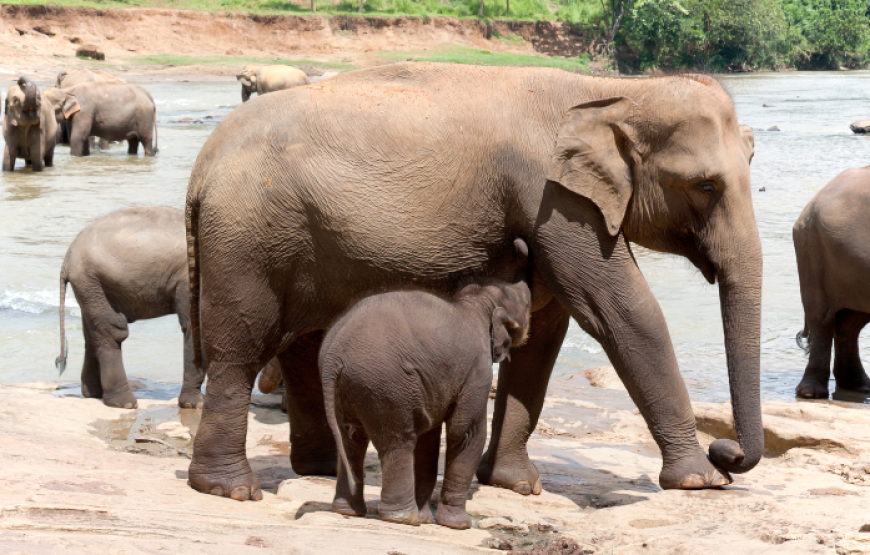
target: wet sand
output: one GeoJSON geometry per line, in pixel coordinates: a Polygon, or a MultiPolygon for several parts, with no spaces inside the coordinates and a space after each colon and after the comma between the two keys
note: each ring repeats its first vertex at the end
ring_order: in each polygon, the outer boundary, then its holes
{"type": "MultiPolygon", "coordinates": [[[[108,408],[98,401],[78,398],[52,384],[0,386],[0,468],[0,553],[228,553],[331,553],[380,554],[490,553],[512,549],[524,552],[538,545],[536,553],[635,554],[870,553],[870,521],[870,442],[870,409],[838,402],[766,403],[764,409],[768,455],[751,473],[736,477],[735,484],[718,491],[663,491],[656,485],[661,458],[639,415],[609,369],[589,374],[597,389],[583,375],[551,382],[543,417],[529,444],[531,456],[542,473],[544,493],[528,497],[475,483],[468,506],[476,528],[458,532],[434,525],[412,527],[381,522],[372,514],[362,520],[330,513],[334,478],[295,476],[289,465],[288,425],[277,396],[255,396],[249,415],[248,457],[263,486],[263,502],[238,502],[197,493],[186,484],[191,444],[198,421],[198,411],[177,409],[174,400],[142,400],[135,412],[108,408]]],[[[695,406],[700,429],[717,434],[730,425],[728,404],[703,403],[695,406]]],[[[366,496],[371,513],[376,510],[380,480],[376,455],[372,450],[367,461],[366,496]]],[[[713,438],[702,430],[701,439],[706,446],[713,438]]]]}

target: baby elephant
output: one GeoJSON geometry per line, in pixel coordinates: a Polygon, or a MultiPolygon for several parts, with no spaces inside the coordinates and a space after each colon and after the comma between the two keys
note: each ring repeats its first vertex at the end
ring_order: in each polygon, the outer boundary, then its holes
{"type": "Polygon", "coordinates": [[[5,142],[2,171],[14,171],[16,158],[22,158],[31,163],[33,172],[42,171],[44,167],[52,167],[57,130],[51,103],[43,101],[43,95],[33,81],[26,77],[22,77],[9,90],[5,104],[5,118],[2,128],[5,142]]]}
{"type": "Polygon", "coordinates": [[[179,397],[179,405],[184,408],[202,408],[203,397],[200,389],[205,373],[194,365],[189,320],[189,294],[184,213],[175,209],[160,207],[139,207],[117,210],[85,227],[74,240],[67,251],[60,274],[60,310],[61,354],[56,363],[61,372],[65,369],[66,357],[64,330],[64,308],[66,284],[70,283],[82,312],[85,352],[81,378],[83,396],[102,399],[107,406],[135,408],[138,404],[128,384],[122,361],[121,344],[128,336],[128,323],[177,313],[185,337],[183,385],[179,397]]]}
{"type": "MultiPolygon", "coordinates": [[[[486,407],[492,380],[492,365],[506,358],[510,347],[524,343],[529,321],[530,291],[524,280],[513,283],[492,280],[464,287],[450,300],[423,292],[392,292],[366,297],[338,319],[324,339],[319,358],[326,410],[340,456],[337,484],[332,510],[344,515],[363,516],[367,513],[363,495],[364,459],[369,439],[375,444],[382,468],[382,491],[379,513],[382,520],[415,525],[434,521],[428,504],[436,483],[442,423],[446,422],[447,446],[443,486],[435,522],[456,529],[470,528],[471,521],[465,509],[467,496],[484,447],[487,432],[486,407]]],[[[524,263],[528,252],[525,242],[518,238],[514,244],[524,263]]]]}

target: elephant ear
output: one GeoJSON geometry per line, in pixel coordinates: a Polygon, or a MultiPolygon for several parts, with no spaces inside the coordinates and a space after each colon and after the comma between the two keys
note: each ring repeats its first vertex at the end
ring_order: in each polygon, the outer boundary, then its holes
{"type": "Polygon", "coordinates": [[[251,80],[245,75],[240,75],[239,74],[238,79],[242,84],[244,86],[250,88],[252,85],[251,80]]]}
{"type": "Polygon", "coordinates": [[[512,344],[512,338],[508,328],[518,328],[520,324],[510,318],[507,310],[503,307],[496,307],[492,313],[491,322],[491,335],[492,357],[493,363],[499,363],[506,359],[509,359],[509,350],[512,344]]]}
{"type": "Polygon", "coordinates": [[[746,153],[748,162],[751,163],[752,159],[754,156],[754,134],[752,128],[741,124],[739,127],[740,134],[743,142],[744,150],[746,153]]]}
{"type": "Polygon", "coordinates": [[[609,233],[614,236],[619,232],[633,191],[630,161],[634,144],[627,121],[635,104],[628,97],[611,97],[581,104],[570,109],[564,116],[559,128],[555,146],[551,156],[547,179],[556,183],[594,202],[603,214],[609,233]]]}
{"type": "Polygon", "coordinates": [[[67,95],[67,97],[63,100],[62,105],[62,109],[63,115],[65,119],[71,119],[73,115],[80,111],[80,106],[76,99],[74,95],[67,95]]]}

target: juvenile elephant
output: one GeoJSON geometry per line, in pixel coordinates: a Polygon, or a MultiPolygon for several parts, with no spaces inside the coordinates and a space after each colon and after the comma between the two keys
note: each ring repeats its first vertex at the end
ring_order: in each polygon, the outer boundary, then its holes
{"type": "Polygon", "coordinates": [[[57,122],[70,124],[70,153],[75,156],[86,156],[90,154],[89,136],[96,136],[109,141],[128,141],[128,154],[137,154],[139,143],[143,145],[146,156],[153,156],[157,150],[156,106],[152,97],[145,89],[136,85],[90,82],[66,88],[50,88],[46,93],[54,108],[57,122]]]}
{"type": "Polygon", "coordinates": [[[658,481],[663,488],[710,488],[730,483],[728,472],[745,473],[757,464],[763,453],[759,372],[762,257],[751,197],[749,163],[754,151],[752,131],[739,125],[732,101],[715,80],[695,75],[648,79],[598,79],[551,69],[404,63],[346,73],[331,80],[328,87],[301,87],[271,94],[234,110],[209,137],[192,170],[186,205],[191,293],[191,325],[211,380],[190,468],[190,485],[201,492],[255,500],[262,495],[245,453],[249,397],[258,369],[278,353],[286,383],[291,431],[291,463],[298,474],[336,472],[336,450],[326,420],[316,358],[323,331],[356,300],[380,291],[415,288],[452,296],[466,277],[494,276],[512,252],[512,239],[522,236],[531,248],[533,308],[529,341],[501,365],[490,443],[477,472],[480,481],[528,494],[541,492],[541,482],[525,448],[542,408],[548,380],[572,316],[604,348],[662,450],[663,465],[658,481]],[[630,243],[687,257],[711,284],[718,281],[737,442],[721,439],[711,444],[709,459],[697,440],[694,415],[661,311],[634,259],[630,243]]]}
{"type": "Polygon", "coordinates": [[[809,398],[828,398],[828,382],[831,371],[831,351],[833,343],[834,355],[833,373],[838,388],[870,394],[870,379],[865,372],[859,356],[858,339],[860,332],[870,320],[870,186],[870,166],[843,171],[814,196],[802,212],[793,228],[793,234],[805,321],[804,330],[798,334],[798,344],[802,336],[809,341],[809,360],[803,377],[796,389],[797,396],[809,398]]]}
{"type": "MultiPolygon", "coordinates": [[[[58,73],[56,80],[56,88],[68,88],[81,84],[90,82],[111,83],[128,83],[123,79],[115,76],[103,70],[98,69],[80,68],[71,72],[65,71],[58,73]]],[[[70,130],[69,122],[64,121],[58,123],[58,144],[69,144],[70,130]]],[[[104,149],[108,148],[108,142],[103,138],[100,142],[100,148],[104,149]]],[[[90,147],[94,149],[95,143],[92,136],[90,139],[90,147]]]]}
{"type": "MultiPolygon", "coordinates": [[[[442,424],[446,423],[447,443],[443,485],[435,523],[464,530],[472,525],[465,508],[467,496],[484,447],[487,431],[486,408],[492,380],[492,364],[505,360],[512,345],[521,346],[528,328],[531,298],[527,284],[521,280],[515,283],[492,281],[467,285],[451,300],[421,291],[389,292],[365,298],[340,317],[325,336],[319,357],[326,413],[340,456],[336,494],[332,510],[350,516],[366,516],[366,505],[363,497],[364,461],[370,439],[377,449],[382,471],[382,492],[378,510],[382,520],[414,525],[433,523],[429,502],[437,480],[442,424]]],[[[529,249],[521,239],[516,239],[517,250],[523,262],[529,249]]]]}
{"type": "Polygon", "coordinates": [[[242,101],[246,103],[254,92],[261,95],[271,92],[288,89],[298,86],[310,84],[305,72],[293,67],[280,65],[259,66],[253,65],[246,65],[242,71],[237,77],[242,86],[242,101]]]}
{"type": "Polygon", "coordinates": [[[66,285],[70,283],[81,310],[85,343],[85,352],[81,378],[84,397],[101,398],[108,407],[135,408],[138,404],[128,384],[122,360],[121,344],[128,336],[128,323],[176,313],[185,336],[183,383],[178,402],[182,408],[201,408],[203,400],[200,389],[205,373],[194,363],[189,322],[189,303],[183,211],[162,207],[139,207],[117,210],[85,227],[76,237],[67,251],[60,274],[60,318],[61,354],[55,362],[62,373],[66,364],[64,309],[66,285]]]}
{"type": "Polygon", "coordinates": [[[22,77],[9,89],[5,103],[5,117],[3,121],[3,133],[5,144],[3,155],[3,171],[14,171],[16,158],[22,158],[31,163],[33,172],[42,171],[45,166],[52,167],[57,130],[57,126],[51,103],[43,101],[43,96],[34,82],[26,77],[22,77]]]}

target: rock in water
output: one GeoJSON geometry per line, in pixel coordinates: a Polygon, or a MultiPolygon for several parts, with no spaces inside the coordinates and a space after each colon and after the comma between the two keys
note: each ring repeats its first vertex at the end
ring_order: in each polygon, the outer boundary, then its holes
{"type": "Polygon", "coordinates": [[[849,126],[852,131],[857,134],[865,134],[870,133],[870,119],[863,119],[865,120],[860,120],[853,123],[849,126]]]}
{"type": "Polygon", "coordinates": [[[79,47],[76,51],[76,56],[85,57],[90,58],[96,60],[105,60],[105,55],[103,51],[98,47],[94,45],[90,44],[86,44],[79,47]]]}

